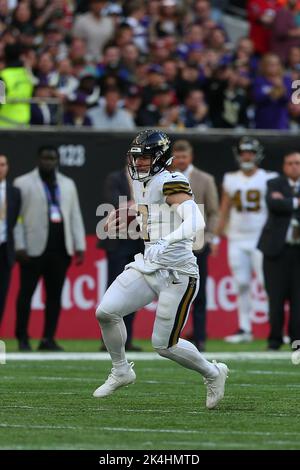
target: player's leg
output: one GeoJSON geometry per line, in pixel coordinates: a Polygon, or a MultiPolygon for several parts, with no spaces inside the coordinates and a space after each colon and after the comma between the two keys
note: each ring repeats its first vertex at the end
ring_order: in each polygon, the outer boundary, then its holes
{"type": "Polygon", "coordinates": [[[261,286],[264,287],[265,284],[263,270],[263,255],[261,251],[257,249],[254,249],[251,256],[252,260],[252,268],[255,274],[256,278],[261,286]]]}
{"type": "Polygon", "coordinates": [[[192,343],[180,338],[181,332],[188,318],[190,307],[197,293],[199,285],[198,281],[194,278],[180,274],[179,279],[180,283],[170,283],[166,286],[162,286],[160,290],[157,309],[152,338],[152,343],[155,350],[162,356],[170,359],[189,369],[197,371],[203,376],[208,387],[207,408],[214,408],[224,394],[224,386],[228,371],[227,366],[220,364],[209,363],[192,343]]]}
{"type": "Polygon", "coordinates": [[[155,298],[156,294],[150,287],[141,273],[133,269],[128,269],[119,275],[106,292],[100,304],[97,309],[96,314],[102,333],[103,340],[111,357],[113,366],[112,372],[105,384],[97,389],[94,393],[94,397],[102,397],[111,394],[115,389],[133,382],[135,379],[135,374],[132,369],[126,358],[125,351],[125,346],[127,335],[123,317],[137,310],[151,302],[155,298]]]}
{"type": "Polygon", "coordinates": [[[251,332],[252,329],[251,324],[251,282],[252,274],[251,257],[250,252],[244,249],[242,242],[236,241],[228,241],[228,258],[229,266],[235,282],[237,290],[237,298],[238,318],[239,326],[238,331],[234,334],[225,338],[225,341],[232,343],[236,343],[246,341],[251,341],[252,337],[251,332]]]}

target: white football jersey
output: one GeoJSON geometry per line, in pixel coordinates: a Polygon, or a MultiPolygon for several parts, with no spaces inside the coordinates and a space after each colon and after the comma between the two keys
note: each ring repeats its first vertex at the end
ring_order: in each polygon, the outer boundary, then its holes
{"type": "Polygon", "coordinates": [[[267,181],[278,176],[276,172],[268,172],[262,169],[258,169],[252,176],[245,175],[241,170],[234,172],[225,174],[223,182],[223,188],[228,193],[231,198],[232,203],[230,211],[227,233],[228,238],[232,240],[251,239],[258,239],[266,221],[267,215],[266,197],[267,187],[267,181]]]}
{"type": "MultiPolygon", "coordinates": [[[[166,198],[170,195],[183,192],[192,195],[191,187],[188,180],[182,173],[177,172],[172,173],[166,170],[152,177],[147,183],[140,182],[136,180],[133,181],[133,185],[134,199],[137,206],[138,214],[137,218],[145,245],[145,253],[149,246],[177,229],[182,222],[182,220],[175,210],[170,207],[166,202],[166,198]]],[[[145,272],[153,271],[163,268],[198,277],[198,268],[195,257],[192,250],[193,244],[193,238],[182,240],[169,245],[165,251],[160,255],[159,262],[152,263],[145,261],[146,268],[145,272]]]]}

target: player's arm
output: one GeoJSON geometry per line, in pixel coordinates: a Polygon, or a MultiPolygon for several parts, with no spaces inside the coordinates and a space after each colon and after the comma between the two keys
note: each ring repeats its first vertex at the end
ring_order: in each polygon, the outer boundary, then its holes
{"type": "Polygon", "coordinates": [[[232,204],[230,195],[223,189],[220,206],[220,210],[219,219],[216,229],[215,234],[218,238],[224,235],[225,228],[227,223],[231,207],[232,204]]]}
{"type": "Polygon", "coordinates": [[[211,243],[211,254],[216,257],[219,249],[220,239],[224,234],[225,229],[229,216],[230,211],[232,204],[231,198],[227,191],[223,189],[220,206],[219,216],[218,223],[215,230],[214,237],[211,243]]]}
{"type": "Polygon", "coordinates": [[[170,195],[166,197],[166,202],[175,209],[182,220],[182,222],[177,229],[164,237],[149,248],[146,253],[145,258],[153,261],[158,258],[161,253],[170,245],[176,242],[194,237],[198,231],[205,229],[205,222],[202,214],[197,205],[194,201],[191,195],[183,192],[182,193],[178,192],[178,193],[170,195]]]}

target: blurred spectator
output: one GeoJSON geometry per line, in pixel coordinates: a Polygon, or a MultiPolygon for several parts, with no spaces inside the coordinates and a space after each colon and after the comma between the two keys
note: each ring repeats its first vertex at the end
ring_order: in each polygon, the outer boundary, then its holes
{"type": "Polygon", "coordinates": [[[219,27],[215,27],[217,28],[212,29],[208,40],[208,47],[212,50],[216,52],[219,56],[221,59],[227,52],[228,54],[227,39],[226,35],[224,31],[224,30],[219,27]]]}
{"type": "Polygon", "coordinates": [[[121,76],[130,83],[137,82],[136,72],[136,68],[139,57],[139,51],[136,45],[132,43],[130,43],[123,46],[121,50],[121,56],[120,67],[122,72],[121,76]]]}
{"type": "Polygon", "coordinates": [[[95,60],[101,59],[103,47],[108,40],[111,39],[114,33],[114,22],[109,16],[105,17],[102,16],[102,11],[108,3],[104,0],[89,0],[89,11],[77,17],[73,29],[73,34],[86,40],[87,44],[87,50],[91,57],[95,60]]]}
{"type": "Polygon", "coordinates": [[[156,91],[160,86],[164,84],[164,79],[162,67],[160,65],[152,64],[148,69],[147,79],[147,83],[144,87],[142,94],[143,100],[143,106],[145,106],[152,102],[154,95],[156,91]]]}
{"type": "Polygon", "coordinates": [[[159,15],[156,22],[153,26],[154,30],[154,34],[158,37],[173,36],[178,37],[182,36],[183,31],[182,28],[183,26],[181,13],[178,4],[177,0],[162,0],[160,3],[160,8],[159,15]]]}
{"type": "MultiPolygon", "coordinates": [[[[32,95],[33,87],[32,78],[27,70],[23,65],[22,60],[21,48],[19,44],[8,44],[5,48],[5,58],[6,66],[0,73],[0,79],[6,84],[6,100],[29,100],[32,95]]],[[[27,125],[30,121],[30,103],[18,103],[12,104],[7,102],[7,104],[0,104],[0,126],[9,127],[13,127],[19,125],[27,125]]]]}
{"type": "Polygon", "coordinates": [[[74,65],[80,61],[85,60],[85,59],[89,60],[89,57],[87,51],[86,42],[84,39],[77,37],[73,37],[70,45],[68,54],[69,58],[73,64],[74,65]]]}
{"type": "Polygon", "coordinates": [[[255,51],[256,53],[263,54],[270,51],[270,39],[272,24],[274,20],[276,12],[276,0],[248,0],[248,17],[250,24],[250,37],[253,42],[255,51]]]}
{"type": "Polygon", "coordinates": [[[254,47],[253,43],[250,39],[246,37],[242,37],[238,42],[236,50],[232,57],[232,61],[240,73],[240,76],[243,76],[245,80],[244,81],[245,86],[249,86],[251,81],[257,73],[258,60],[254,53],[254,47]]]}
{"type": "Polygon", "coordinates": [[[248,97],[247,92],[240,84],[240,75],[234,66],[226,66],[224,67],[220,67],[213,78],[209,82],[207,94],[207,100],[210,104],[210,118],[212,127],[223,128],[248,127],[248,119],[247,115],[248,97]]]}
{"type": "Polygon", "coordinates": [[[258,129],[279,129],[283,130],[289,128],[288,103],[289,103],[292,90],[290,77],[285,76],[279,57],[273,54],[267,54],[261,59],[260,70],[261,74],[254,80],[252,93],[255,106],[255,127],[258,129]]]}
{"type": "Polygon", "coordinates": [[[206,30],[210,28],[214,28],[217,24],[216,20],[220,19],[220,15],[215,15],[211,7],[210,1],[206,0],[196,0],[195,5],[195,11],[194,22],[195,22],[202,25],[206,30]]]}
{"type": "Polygon", "coordinates": [[[56,88],[58,93],[64,96],[70,95],[72,93],[76,90],[79,84],[79,80],[73,76],[73,70],[71,62],[69,58],[62,59],[57,65],[57,77],[56,88]]]}
{"type": "Polygon", "coordinates": [[[170,58],[170,52],[167,46],[166,39],[159,39],[152,43],[150,50],[151,61],[156,64],[162,65],[164,62],[170,58]]]}
{"type": "Polygon", "coordinates": [[[136,125],[138,126],[138,115],[141,105],[142,100],[140,88],[134,85],[132,85],[127,91],[124,102],[124,108],[132,117],[136,125]]]}
{"type": "Polygon", "coordinates": [[[300,47],[300,26],[297,26],[296,21],[296,15],[298,11],[297,4],[299,0],[288,0],[286,4],[277,10],[271,30],[271,37],[270,50],[279,56],[284,65],[287,61],[291,47],[300,47]]]}
{"type": "Polygon", "coordinates": [[[100,106],[95,107],[88,112],[88,116],[91,120],[93,127],[100,129],[114,130],[127,129],[133,129],[135,126],[134,121],[131,115],[125,110],[120,108],[120,98],[121,98],[119,90],[116,88],[111,88],[106,91],[104,97],[104,102],[99,105],[100,106]]]}
{"type": "Polygon", "coordinates": [[[32,14],[34,21],[34,25],[37,30],[41,31],[48,25],[56,21],[63,20],[63,24],[61,25],[65,28],[70,28],[72,21],[72,15],[67,1],[61,0],[32,0],[32,14]]]}
{"type": "Polygon", "coordinates": [[[11,19],[9,11],[8,4],[7,0],[0,0],[0,34],[5,30],[10,23],[11,21],[11,19]]]}
{"type": "Polygon", "coordinates": [[[69,97],[68,101],[66,105],[66,111],[64,114],[63,121],[64,125],[74,126],[78,127],[83,126],[92,126],[91,118],[87,116],[87,112],[88,108],[86,96],[79,92],[69,97]]]}
{"type": "Polygon", "coordinates": [[[14,27],[21,33],[23,33],[28,30],[33,31],[35,30],[34,26],[32,22],[32,17],[30,7],[28,2],[22,1],[24,2],[20,2],[14,11],[11,24],[14,27]]]}
{"type": "Polygon", "coordinates": [[[169,111],[171,106],[174,101],[174,95],[170,87],[166,84],[163,84],[154,91],[152,102],[148,104],[145,108],[142,108],[138,114],[137,118],[137,122],[138,126],[147,127],[152,127],[156,125],[167,127],[169,127],[169,111]]]}
{"type": "Polygon", "coordinates": [[[181,109],[180,116],[181,121],[184,127],[189,128],[193,128],[208,124],[208,107],[205,101],[204,93],[200,90],[191,90],[187,95],[185,99],[184,104],[181,109]]]}
{"type": "Polygon", "coordinates": [[[43,49],[50,54],[54,61],[58,62],[63,59],[67,57],[68,49],[66,43],[64,42],[65,38],[65,31],[58,25],[54,24],[50,24],[50,25],[46,27],[44,31],[43,42],[43,49]]]}
{"type": "Polygon", "coordinates": [[[197,89],[201,89],[203,85],[203,81],[201,79],[200,71],[197,65],[192,63],[188,63],[182,70],[178,82],[177,91],[177,95],[180,101],[183,101],[191,89],[192,90],[197,89]]]}
{"type": "Polygon", "coordinates": [[[173,90],[177,90],[179,86],[179,69],[177,61],[173,59],[169,59],[164,62],[163,67],[163,72],[166,82],[173,90]]]}
{"type": "Polygon", "coordinates": [[[55,85],[57,81],[57,73],[55,69],[55,63],[53,59],[49,53],[45,52],[40,55],[40,56],[38,60],[36,69],[35,74],[39,81],[48,83],[51,86],[55,86],[55,85]]]}
{"type": "Polygon", "coordinates": [[[107,77],[115,77],[117,86],[123,89],[125,85],[129,80],[129,74],[127,70],[122,66],[120,49],[114,45],[109,43],[104,49],[103,54],[103,59],[100,64],[97,65],[96,73],[99,80],[100,85],[103,90],[105,88],[104,84],[106,81],[107,77]]]}
{"type": "Polygon", "coordinates": [[[121,48],[128,44],[132,43],[133,41],[133,31],[129,24],[123,23],[119,25],[116,31],[115,35],[115,39],[114,41],[116,46],[121,48]]]}
{"type": "Polygon", "coordinates": [[[77,91],[82,93],[86,95],[87,103],[90,106],[94,106],[98,103],[100,95],[100,88],[97,83],[97,78],[96,68],[91,65],[86,67],[80,72],[79,76],[80,82],[77,91]]]}
{"type": "Polygon", "coordinates": [[[40,98],[39,102],[31,104],[31,114],[30,123],[33,125],[53,125],[58,124],[58,118],[59,112],[58,105],[52,103],[46,102],[50,98],[54,98],[55,93],[52,87],[45,81],[41,81],[35,88],[33,98],[40,98]]]}
{"type": "Polygon", "coordinates": [[[287,69],[290,75],[292,80],[296,80],[300,78],[300,47],[292,47],[289,52],[289,54],[287,62],[287,69]]]}
{"type": "Polygon", "coordinates": [[[130,0],[126,6],[126,23],[131,27],[133,34],[133,41],[142,53],[148,53],[147,33],[147,29],[142,20],[144,19],[146,13],[145,6],[143,0],[130,0]]]}

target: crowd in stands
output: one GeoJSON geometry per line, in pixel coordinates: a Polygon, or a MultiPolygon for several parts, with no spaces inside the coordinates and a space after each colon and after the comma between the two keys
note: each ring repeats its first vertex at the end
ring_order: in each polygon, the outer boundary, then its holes
{"type": "Polygon", "coordinates": [[[92,126],[98,129],[131,129],[137,126],[149,127],[156,126],[168,129],[201,128],[221,128],[296,129],[300,126],[300,106],[292,97],[292,82],[300,78],[300,3],[296,0],[249,0],[247,4],[249,35],[232,44],[224,22],[224,10],[227,0],[147,0],[112,1],[96,0],[85,1],[75,0],[0,0],[0,77],[6,84],[8,98],[35,98],[31,104],[0,104],[0,126],[21,124],[44,125],[64,124],[70,126],[92,126]],[[23,86],[14,93],[20,80],[15,74],[22,74],[23,86]],[[28,82],[24,84],[26,73],[28,82]]]}

